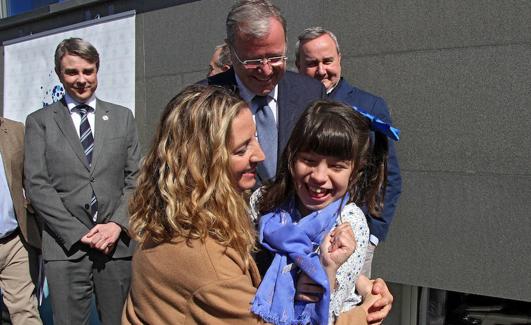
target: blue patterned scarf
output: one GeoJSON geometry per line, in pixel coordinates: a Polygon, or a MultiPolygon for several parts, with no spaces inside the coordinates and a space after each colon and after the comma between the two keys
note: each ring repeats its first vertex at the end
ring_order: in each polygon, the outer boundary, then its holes
{"type": "Polygon", "coordinates": [[[267,249],[275,254],[274,260],[265,275],[258,289],[251,308],[252,312],[268,322],[280,325],[305,324],[327,324],[328,320],[330,297],[330,289],[327,276],[322,266],[316,249],[336,223],[337,215],[348,200],[348,196],[343,199],[339,199],[321,210],[313,212],[294,225],[294,218],[298,213],[295,208],[295,199],[291,200],[281,207],[261,217],[259,224],[259,242],[267,249]],[[305,273],[315,282],[324,288],[323,298],[318,303],[307,303],[294,300],[298,269],[305,273]]]}

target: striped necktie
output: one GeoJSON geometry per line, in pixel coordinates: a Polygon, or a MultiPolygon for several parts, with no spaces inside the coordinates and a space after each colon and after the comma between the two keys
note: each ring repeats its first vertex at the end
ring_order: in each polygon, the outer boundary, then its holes
{"type": "MultiPolygon", "coordinates": [[[[94,146],[94,139],[90,125],[88,119],[88,113],[93,111],[95,109],[85,104],[81,104],[75,107],[74,107],[73,111],[78,113],[81,117],[79,132],[80,140],[88,163],[91,165],[94,146]]],[[[93,190],[90,205],[90,210],[93,221],[96,221],[96,215],[98,208],[98,203],[94,192],[93,190]]]]}

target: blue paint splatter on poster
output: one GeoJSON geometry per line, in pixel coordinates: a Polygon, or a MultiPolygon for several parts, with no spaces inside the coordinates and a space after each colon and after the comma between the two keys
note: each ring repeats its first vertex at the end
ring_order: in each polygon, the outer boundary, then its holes
{"type": "Polygon", "coordinates": [[[63,96],[65,92],[64,88],[61,84],[57,84],[55,75],[53,70],[51,70],[48,76],[48,80],[47,85],[43,85],[40,87],[42,95],[42,107],[45,107],[54,103],[60,100],[63,96]]]}

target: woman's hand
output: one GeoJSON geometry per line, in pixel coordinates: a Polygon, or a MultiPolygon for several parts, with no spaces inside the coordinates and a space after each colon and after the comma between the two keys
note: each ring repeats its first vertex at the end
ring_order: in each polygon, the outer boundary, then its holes
{"type": "Polygon", "coordinates": [[[383,297],[379,294],[372,294],[372,290],[373,284],[366,276],[360,274],[358,279],[355,284],[357,292],[362,296],[363,300],[360,306],[365,312],[368,316],[370,312],[373,304],[379,299],[383,297]]]}
{"type": "Polygon", "coordinates": [[[296,289],[295,300],[303,301],[306,302],[315,303],[321,300],[324,291],[323,288],[306,275],[305,273],[301,272],[298,277],[296,285],[296,289]]]}
{"type": "Polygon", "coordinates": [[[382,279],[370,280],[363,275],[360,275],[356,283],[356,289],[363,298],[363,302],[360,307],[363,308],[368,315],[367,320],[368,323],[377,325],[381,324],[392,308],[393,297],[386,284],[382,279]]]}

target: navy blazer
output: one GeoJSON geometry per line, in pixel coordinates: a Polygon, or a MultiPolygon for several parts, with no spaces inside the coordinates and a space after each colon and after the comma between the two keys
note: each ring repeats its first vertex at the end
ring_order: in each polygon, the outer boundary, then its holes
{"type": "MultiPolygon", "coordinates": [[[[323,85],[318,81],[312,78],[294,72],[286,71],[284,75],[278,83],[278,96],[277,100],[278,122],[278,152],[277,157],[280,159],[282,153],[288,141],[292,131],[296,123],[309,104],[318,99],[324,99],[326,95],[323,85]]],[[[237,92],[237,84],[234,71],[232,68],[227,71],[210,77],[200,83],[204,84],[224,86],[237,92]]]]}
{"type": "MultiPolygon", "coordinates": [[[[371,234],[377,237],[379,241],[385,240],[396,209],[397,204],[401,191],[401,179],[399,165],[393,140],[389,140],[389,146],[388,167],[387,186],[383,212],[379,218],[375,218],[369,215],[367,218],[371,234]]],[[[329,96],[329,98],[350,105],[355,106],[379,118],[386,123],[392,123],[389,111],[383,98],[375,96],[367,92],[348,84],[342,77],[339,83],[329,96]]]]}

